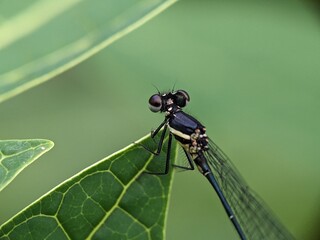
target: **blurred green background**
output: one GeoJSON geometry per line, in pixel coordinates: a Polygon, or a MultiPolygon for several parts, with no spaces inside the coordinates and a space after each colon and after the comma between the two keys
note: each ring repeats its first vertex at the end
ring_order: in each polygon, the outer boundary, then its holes
{"type": "MultiPolygon", "coordinates": [[[[299,1],[193,1],[182,0],[143,26],[81,64],[50,81],[7,101],[0,105],[1,125],[0,139],[45,138],[55,141],[55,148],[21,173],[17,179],[0,194],[0,224],[64,180],[91,164],[133,142],[146,134],[163,120],[163,116],[148,111],[147,99],[156,91],[153,84],[162,90],[169,90],[174,85],[189,92],[191,101],[185,112],[191,113],[207,127],[209,136],[227,153],[249,184],[269,205],[282,221],[298,239],[319,239],[318,221],[320,217],[320,158],[320,34],[318,17],[311,7],[299,1]]],[[[236,235],[211,187],[199,173],[195,171],[175,174],[167,225],[167,239],[236,239],[236,235]]]]}

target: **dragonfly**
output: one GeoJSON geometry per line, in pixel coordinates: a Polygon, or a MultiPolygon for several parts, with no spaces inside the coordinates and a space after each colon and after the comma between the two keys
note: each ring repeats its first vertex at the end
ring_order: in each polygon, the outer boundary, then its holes
{"type": "Polygon", "coordinates": [[[154,155],[159,155],[162,149],[167,130],[169,129],[168,143],[166,154],[165,168],[163,172],[148,172],[149,174],[162,175],[168,174],[170,167],[170,155],[173,136],[182,147],[187,160],[188,166],[184,166],[172,165],[185,170],[194,170],[196,166],[200,172],[204,175],[212,186],[219,198],[225,211],[241,240],[290,240],[295,238],[291,234],[281,223],[258,195],[252,190],[248,186],[228,157],[207,135],[205,126],[192,116],[184,112],[183,109],[190,101],[190,97],[186,90],[174,90],[163,93],[158,92],[150,97],[149,102],[149,109],[153,112],[160,112],[165,114],[165,119],[151,134],[152,140],[161,132],[157,148],[154,152],[144,145],[143,147],[154,155]]]}

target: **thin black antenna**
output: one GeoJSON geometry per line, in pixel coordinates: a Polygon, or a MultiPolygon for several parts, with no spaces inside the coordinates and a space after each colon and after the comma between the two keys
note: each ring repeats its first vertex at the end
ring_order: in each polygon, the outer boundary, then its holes
{"type": "Polygon", "coordinates": [[[156,89],[159,95],[160,94],[161,94],[159,90],[156,85],[152,84],[156,89]]]}
{"type": "Polygon", "coordinates": [[[172,88],[172,92],[174,92],[174,89],[177,82],[177,79],[174,83],[173,87],[172,88]]]}

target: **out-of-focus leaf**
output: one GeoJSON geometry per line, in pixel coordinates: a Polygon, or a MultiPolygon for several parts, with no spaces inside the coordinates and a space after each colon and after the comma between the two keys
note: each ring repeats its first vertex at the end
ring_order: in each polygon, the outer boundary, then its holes
{"type": "Polygon", "coordinates": [[[27,1],[0,1],[0,102],[21,92],[49,79],[79,63],[113,42],[141,25],[175,2],[177,0],[132,0],[128,1],[110,0],[105,1],[99,0],[67,0],[63,1],[41,0],[31,0],[27,1]]]}
{"type": "Polygon", "coordinates": [[[28,140],[0,140],[0,191],[10,183],[21,171],[38,158],[43,154],[48,151],[53,147],[54,143],[48,140],[43,140],[32,139],[28,140]]]}
{"type": "MultiPolygon", "coordinates": [[[[165,154],[156,157],[148,152],[139,145],[132,144],[88,168],[66,181],[31,205],[0,227],[0,239],[90,239],[133,239],[137,240],[144,239],[163,239],[165,222],[168,204],[168,196],[171,185],[172,173],[164,176],[151,175],[143,172],[158,169],[165,160],[165,154]]],[[[154,142],[148,136],[138,142],[149,145],[154,142]]],[[[174,147],[170,158],[175,158],[176,151],[174,147]]]]}

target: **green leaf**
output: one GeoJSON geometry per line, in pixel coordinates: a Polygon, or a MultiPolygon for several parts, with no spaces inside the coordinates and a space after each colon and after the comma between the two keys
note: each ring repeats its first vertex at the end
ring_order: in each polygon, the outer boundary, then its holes
{"type": "Polygon", "coordinates": [[[43,154],[48,151],[54,146],[53,142],[46,140],[31,139],[29,140],[0,140],[0,191],[8,185],[21,171],[38,158],[43,154]]]}
{"type": "MultiPolygon", "coordinates": [[[[21,212],[0,227],[0,239],[90,239],[132,239],[136,240],[149,239],[164,239],[164,228],[168,203],[168,196],[172,178],[172,173],[162,176],[148,174],[143,172],[158,170],[165,160],[165,154],[163,153],[156,157],[137,144],[132,144],[118,152],[117,152],[86,169],[60,185],[21,212]]],[[[150,137],[145,137],[138,142],[148,146],[153,143],[150,137]]],[[[171,159],[175,158],[176,152],[174,147],[171,154],[171,159]]]]}
{"type": "Polygon", "coordinates": [[[77,0],[54,1],[50,0],[35,0],[31,1],[0,1],[0,14],[1,18],[0,29],[0,102],[47,80],[69,69],[138,27],[174,3],[177,0],[132,0],[128,1],[110,0],[106,1],[96,0],[85,1],[77,0]]]}

